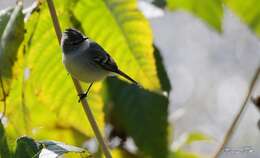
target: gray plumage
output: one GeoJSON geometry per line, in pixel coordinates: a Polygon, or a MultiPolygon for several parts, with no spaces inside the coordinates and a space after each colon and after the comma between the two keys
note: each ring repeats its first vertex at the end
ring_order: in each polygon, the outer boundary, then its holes
{"type": "Polygon", "coordinates": [[[65,66],[68,72],[74,77],[82,81],[90,83],[100,80],[104,78],[111,73],[116,73],[124,77],[129,80],[135,84],[137,84],[137,82],[127,75],[120,70],[115,62],[109,54],[97,43],[91,40],[86,37],[76,29],[68,28],[70,29],[66,29],[62,36],[61,44],[63,53],[62,59],[65,66]]]}

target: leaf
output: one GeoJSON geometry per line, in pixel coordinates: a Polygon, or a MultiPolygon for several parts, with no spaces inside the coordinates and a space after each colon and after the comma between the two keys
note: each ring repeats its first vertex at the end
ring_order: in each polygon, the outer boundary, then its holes
{"type": "Polygon", "coordinates": [[[155,60],[153,56],[152,37],[151,27],[149,26],[148,22],[137,8],[136,0],[126,0],[122,1],[114,0],[105,0],[85,1],[83,0],[78,2],[73,11],[77,19],[82,22],[82,27],[86,35],[98,42],[116,61],[120,69],[128,74],[143,85],[146,88],[152,90],[160,90],[160,86],[156,71],[155,60]]]}
{"type": "MultiPolygon", "coordinates": [[[[30,116],[30,129],[36,129],[33,135],[37,138],[43,138],[48,135],[50,139],[62,140],[65,139],[72,144],[78,143],[80,144],[88,137],[94,136],[92,129],[87,121],[83,108],[77,101],[78,97],[72,81],[70,77],[63,66],[61,56],[62,56],[61,51],[53,26],[46,3],[44,3],[40,8],[38,12],[34,12],[31,19],[29,19],[26,25],[27,32],[33,32],[27,45],[26,54],[26,63],[25,67],[29,72],[24,82],[24,95],[28,112],[30,116]],[[75,131],[84,135],[81,137],[75,137],[75,131]],[[35,18],[35,14],[37,14],[37,18],[35,18]],[[34,23],[36,19],[37,24],[34,23]]],[[[100,84],[96,84],[88,97],[88,100],[100,128],[102,129],[104,125],[102,108],[103,106],[102,98],[98,93],[100,88],[100,84]]],[[[61,24],[65,26],[72,25],[68,16],[69,4],[75,1],[58,1],[55,4],[58,14],[63,14],[65,18],[60,18],[61,24]]]]}
{"type": "Polygon", "coordinates": [[[169,157],[170,158],[200,158],[200,156],[194,153],[187,152],[178,150],[179,151],[173,152],[171,153],[169,157]]]}
{"type": "Polygon", "coordinates": [[[19,48],[21,43],[22,43],[24,36],[24,25],[23,18],[24,16],[22,12],[22,6],[19,2],[14,9],[9,9],[5,10],[0,13],[0,27],[1,25],[0,32],[1,37],[0,42],[0,76],[1,82],[0,89],[0,100],[4,100],[7,95],[8,95],[12,78],[12,69],[17,57],[18,48],[19,48]]]}
{"type": "Polygon", "coordinates": [[[186,142],[186,144],[192,144],[193,142],[202,141],[209,141],[212,139],[208,138],[210,137],[200,132],[191,132],[190,134],[189,132],[186,142]]]}
{"type": "Polygon", "coordinates": [[[15,152],[14,158],[34,158],[32,157],[37,156],[40,150],[40,149],[36,142],[31,138],[24,136],[25,137],[21,137],[17,139],[17,146],[15,152]]]}
{"type": "MultiPolygon", "coordinates": [[[[222,24],[223,14],[223,7],[222,0],[199,0],[201,1],[195,0],[167,0],[167,7],[171,10],[185,10],[190,12],[196,16],[197,16],[206,22],[206,23],[217,31],[220,32],[222,31],[221,22],[222,24]]],[[[235,1],[237,0],[233,0],[235,1]]]]}
{"type": "Polygon", "coordinates": [[[207,135],[204,134],[200,132],[188,132],[190,133],[185,133],[182,135],[181,135],[179,139],[175,140],[172,147],[174,150],[178,150],[186,147],[186,146],[196,142],[200,142],[203,141],[209,143],[211,142],[211,138],[207,135]]]}
{"type": "MultiPolygon", "coordinates": [[[[35,98],[26,99],[26,94],[31,94],[30,91],[26,91],[25,81],[27,80],[30,73],[29,69],[25,67],[26,59],[25,59],[28,47],[30,44],[30,39],[32,35],[35,30],[35,26],[38,20],[38,13],[37,11],[39,4],[35,2],[32,6],[24,10],[24,17],[23,21],[26,21],[23,28],[19,29],[25,29],[23,36],[24,38],[19,49],[17,53],[17,60],[15,65],[13,69],[15,70],[13,78],[16,78],[12,81],[11,90],[9,96],[6,101],[6,105],[11,105],[13,106],[8,106],[7,111],[8,122],[6,128],[7,133],[10,138],[15,139],[23,135],[27,135],[32,133],[33,129],[31,129],[31,120],[28,105],[26,101],[30,101],[35,98]],[[28,29],[29,24],[32,29],[28,29]],[[27,20],[30,19],[30,22],[27,20]]],[[[31,108],[35,110],[33,111],[41,110],[41,107],[36,108],[31,108]]],[[[39,113],[35,112],[35,116],[39,113]]],[[[49,116],[48,118],[50,118],[50,114],[49,116]]],[[[44,119],[47,120],[49,119],[44,119]]]]}
{"type": "Polygon", "coordinates": [[[107,117],[108,121],[112,124],[117,131],[125,132],[127,135],[132,137],[142,155],[155,158],[163,158],[167,157],[167,128],[168,126],[167,119],[168,99],[164,96],[142,89],[134,85],[130,85],[127,83],[117,79],[113,78],[107,78],[106,98],[107,97],[106,103],[107,117]]]}
{"type": "MultiPolygon", "coordinates": [[[[22,135],[25,135],[30,133],[31,122],[30,119],[30,114],[28,113],[28,109],[25,103],[24,92],[23,75],[23,71],[19,71],[17,78],[12,81],[11,90],[7,99],[6,102],[7,107],[6,116],[8,119],[8,121],[6,125],[6,131],[11,139],[15,140],[22,135]]],[[[20,61],[19,59],[18,62],[20,61]]]]}
{"type": "Polygon", "coordinates": [[[238,16],[240,17],[242,21],[246,23],[252,31],[254,31],[259,38],[260,36],[260,4],[259,0],[224,0],[225,4],[238,16]]]}
{"type": "Polygon", "coordinates": [[[116,149],[111,150],[112,157],[115,158],[142,158],[137,156],[138,155],[132,154],[124,150],[119,148],[114,148],[116,149]]]}
{"type": "MultiPolygon", "coordinates": [[[[24,45],[25,49],[28,49],[28,48],[31,44],[31,39],[33,36],[36,29],[38,23],[38,19],[40,15],[41,6],[41,2],[39,1],[34,1],[32,5],[26,9],[24,11],[25,17],[24,17],[26,32],[24,40],[24,45]]],[[[26,50],[25,51],[24,53],[26,53],[26,50]]]]}
{"type": "Polygon", "coordinates": [[[156,66],[158,74],[158,75],[162,89],[163,90],[167,92],[168,93],[169,93],[171,89],[171,85],[170,80],[168,76],[167,72],[165,68],[161,54],[159,49],[154,44],[154,57],[156,61],[156,66]]]}
{"type": "Polygon", "coordinates": [[[42,145],[44,147],[40,154],[39,153],[39,158],[55,158],[59,156],[63,155],[67,153],[77,153],[82,155],[80,156],[88,157],[90,156],[85,149],[69,145],[67,145],[61,142],[53,141],[39,141],[38,143],[42,145]]]}
{"type": "MultiPolygon", "coordinates": [[[[80,144],[87,138],[94,136],[92,130],[86,120],[84,112],[80,104],[77,103],[78,98],[71,80],[61,62],[61,50],[58,44],[48,10],[45,2],[40,8],[38,12],[33,12],[33,14],[26,23],[26,27],[25,54],[25,61],[23,67],[25,73],[21,74],[19,80],[15,83],[19,90],[13,92],[10,97],[7,103],[15,103],[13,107],[8,108],[8,117],[12,118],[8,126],[8,129],[12,135],[27,134],[32,135],[37,138],[41,138],[48,137],[49,139],[64,140],[73,144],[80,144]],[[78,133],[84,135],[79,140],[78,133]]],[[[122,3],[116,4],[121,7],[114,10],[119,18],[124,18],[124,22],[120,19],[120,26],[114,22],[118,36],[111,38],[124,43],[122,48],[127,48],[126,53],[122,53],[125,49],[117,48],[112,49],[118,51],[117,56],[122,58],[118,64],[129,65],[127,58],[123,59],[126,55],[134,59],[133,51],[138,57],[135,63],[137,67],[144,63],[142,67],[145,73],[150,74],[154,73],[155,80],[150,76],[143,80],[151,89],[156,90],[160,87],[158,81],[152,47],[151,43],[152,39],[150,29],[147,22],[137,9],[135,3],[131,1],[131,3],[122,3]],[[131,32],[132,27],[132,23],[142,28],[138,31],[145,29],[144,32],[135,33],[131,32]],[[119,9],[126,9],[131,15],[127,18],[118,13],[119,9]],[[124,34],[119,30],[127,27],[127,31],[131,31],[124,34]],[[125,41],[126,37],[132,40],[131,44],[125,41]],[[133,47],[134,41],[137,41],[138,47],[133,47]],[[141,52],[139,57],[136,49],[141,52]],[[146,68],[151,70],[151,72],[146,71],[146,68]],[[139,39],[144,36],[144,40],[139,39]]],[[[87,29],[85,20],[80,26],[78,16],[84,16],[79,14],[79,6],[70,8],[75,1],[55,1],[55,5],[63,28],[75,25],[87,29]]],[[[104,128],[103,101],[100,94],[102,84],[96,83],[88,96],[88,100],[90,104],[98,123],[99,127],[104,128]]],[[[96,5],[102,3],[101,9],[98,14],[104,10],[109,14],[110,19],[115,19],[114,15],[110,15],[109,8],[103,2],[97,1],[91,1],[96,5]]],[[[106,45],[109,47],[115,46],[114,42],[110,42],[106,45]]],[[[158,143],[167,145],[166,136],[161,139],[166,143],[158,143]]],[[[96,12],[95,8],[90,8],[88,12],[96,12]]],[[[133,69],[132,73],[136,73],[138,77],[139,71],[133,69]]],[[[101,39],[108,36],[101,35],[97,37],[101,39]]],[[[159,125],[163,126],[167,126],[167,122],[159,125]]],[[[167,111],[166,104],[163,110],[167,111]]],[[[166,146],[162,151],[167,150],[166,146]]],[[[109,25],[111,21],[106,21],[109,25]]],[[[166,114],[162,116],[166,119],[166,114]]],[[[165,128],[161,129],[164,133],[165,128]]],[[[142,72],[141,76],[146,74],[142,72]]],[[[160,145],[159,149],[164,147],[160,145]]],[[[78,4],[84,2],[80,1],[78,4]]]]}
{"type": "Polygon", "coordinates": [[[4,128],[2,123],[0,119],[0,158],[9,158],[11,157],[9,148],[7,142],[7,140],[4,128]]]}
{"type": "Polygon", "coordinates": [[[165,8],[166,4],[166,0],[153,0],[152,3],[158,7],[163,8],[165,8]]]}
{"type": "Polygon", "coordinates": [[[9,20],[14,8],[6,8],[8,9],[1,10],[0,13],[0,20],[1,18],[0,23],[0,27],[1,25],[0,30],[0,36],[1,38],[3,31],[4,33],[5,28],[8,23],[9,20]]]}
{"type": "Polygon", "coordinates": [[[90,154],[88,154],[86,150],[81,148],[65,144],[61,142],[53,141],[47,140],[49,141],[36,141],[31,138],[24,136],[25,137],[20,137],[17,141],[17,145],[14,158],[38,158],[36,157],[43,158],[56,158],[67,153],[76,153],[79,155],[86,157],[90,156],[90,154]]]}

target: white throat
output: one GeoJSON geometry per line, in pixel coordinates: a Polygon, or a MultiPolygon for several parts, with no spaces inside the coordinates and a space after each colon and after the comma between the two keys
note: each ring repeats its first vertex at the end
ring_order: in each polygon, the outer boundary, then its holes
{"type": "Polygon", "coordinates": [[[90,43],[89,39],[87,39],[79,46],[82,47],[81,49],[85,50],[89,48],[90,44],[90,43]]]}

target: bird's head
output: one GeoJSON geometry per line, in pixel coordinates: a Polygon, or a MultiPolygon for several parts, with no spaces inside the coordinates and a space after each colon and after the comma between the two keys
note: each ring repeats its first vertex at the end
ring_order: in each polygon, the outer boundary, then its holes
{"type": "Polygon", "coordinates": [[[63,51],[66,50],[74,49],[80,46],[84,41],[88,39],[88,38],[84,36],[81,32],[73,28],[69,28],[67,29],[63,32],[61,41],[61,45],[63,49],[63,51]]]}

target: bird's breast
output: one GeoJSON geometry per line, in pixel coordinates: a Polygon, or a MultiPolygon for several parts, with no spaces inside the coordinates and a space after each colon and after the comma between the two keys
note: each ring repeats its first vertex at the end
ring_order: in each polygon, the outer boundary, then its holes
{"type": "Polygon", "coordinates": [[[84,54],[79,54],[77,55],[72,53],[72,55],[64,55],[63,53],[63,63],[68,72],[74,77],[84,82],[88,82],[87,83],[98,81],[106,77],[109,73],[109,72],[103,69],[99,66],[93,61],[87,57],[86,53],[84,54]]]}

